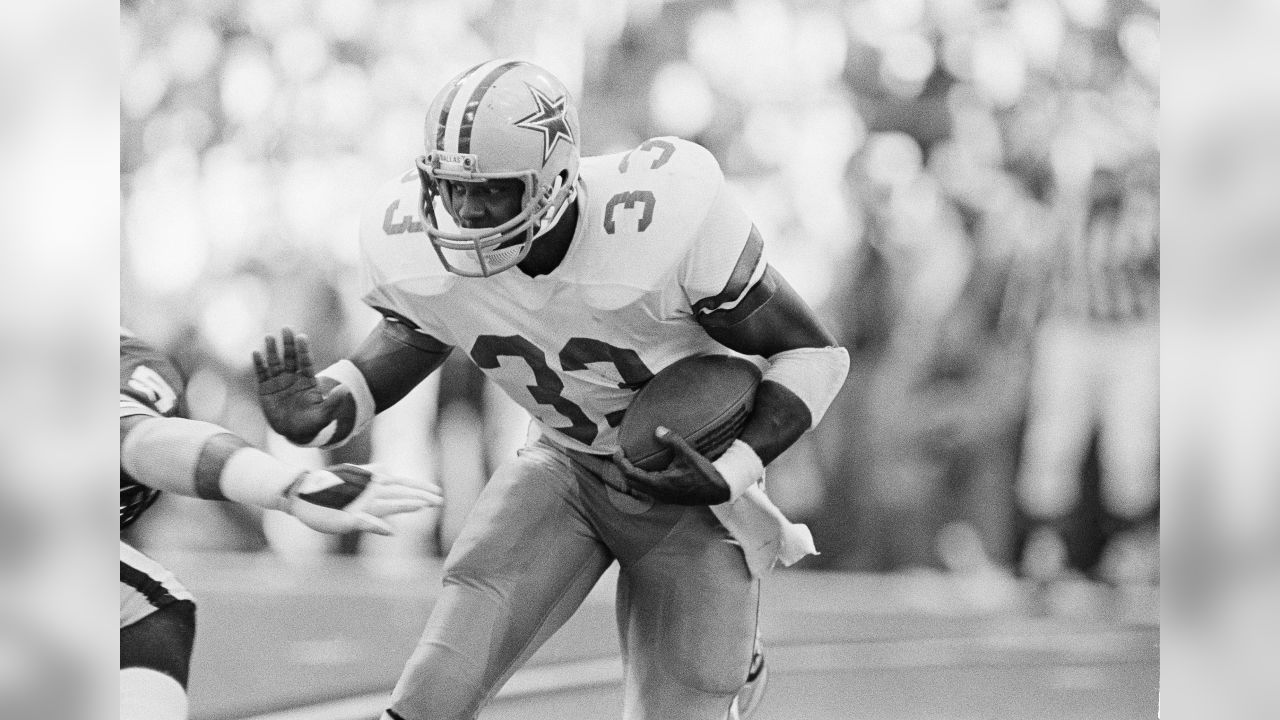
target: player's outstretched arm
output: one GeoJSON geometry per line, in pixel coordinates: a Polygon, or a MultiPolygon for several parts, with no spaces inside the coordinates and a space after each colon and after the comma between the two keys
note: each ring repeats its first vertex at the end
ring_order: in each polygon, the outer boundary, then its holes
{"type": "Polygon", "coordinates": [[[402,320],[387,316],[370,334],[353,354],[318,373],[314,371],[306,335],[297,335],[289,328],[283,328],[278,345],[274,336],[265,337],[262,349],[253,353],[260,403],[270,426],[291,442],[300,446],[329,448],[340,445],[364,429],[376,414],[393,405],[442,364],[453,348],[413,329],[402,320]]]}
{"type": "Polygon", "coordinates": [[[259,399],[266,418],[272,428],[291,442],[302,445],[310,443],[328,426],[346,421],[345,435],[351,433],[350,425],[355,416],[354,401],[349,390],[331,381],[322,386],[315,374],[306,335],[295,335],[291,327],[282,329],[279,347],[274,336],[266,336],[262,349],[253,351],[253,362],[257,378],[259,399]]]}
{"type": "Polygon", "coordinates": [[[215,424],[181,418],[138,414],[121,418],[121,467],[139,482],[157,489],[200,498],[226,500],[289,512],[314,529],[329,533],[357,531],[391,534],[391,528],[383,518],[400,513],[411,512],[442,503],[439,487],[389,475],[370,468],[346,464],[335,465],[321,470],[307,470],[285,463],[249,445],[244,439],[215,424]]]}

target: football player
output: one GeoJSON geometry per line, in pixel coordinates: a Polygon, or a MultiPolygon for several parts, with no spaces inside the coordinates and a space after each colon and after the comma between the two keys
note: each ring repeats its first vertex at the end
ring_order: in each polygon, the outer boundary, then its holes
{"type": "MultiPolygon", "coordinates": [[[[212,500],[229,500],[289,512],[313,529],[331,534],[361,530],[387,535],[393,532],[384,517],[440,503],[439,489],[424,484],[418,487],[355,465],[338,465],[313,472],[284,463],[250,446],[238,436],[214,424],[184,418],[184,380],[167,358],[122,328],[120,338],[121,530],[136,521],[164,490],[212,500]]],[[[120,547],[120,707],[122,720],[173,720],[187,717],[186,688],[195,627],[195,606],[191,594],[165,568],[121,540],[120,547]]]]}
{"type": "Polygon", "coordinates": [[[756,638],[760,575],[779,557],[789,563],[811,550],[785,550],[795,531],[759,490],[765,466],[820,420],[846,377],[849,356],[764,256],[764,240],[725,182],[716,160],[701,146],[672,137],[653,138],[624,153],[582,158],[576,105],[559,79],[529,62],[494,60],[462,72],[441,90],[426,114],[426,155],[369,201],[360,228],[367,302],[384,319],[353,354],[317,374],[309,364],[305,339],[287,328],[255,354],[261,403],[272,427],[300,446],[332,447],[362,430],[459,349],[534,417],[535,436],[486,485],[446,561],[444,587],[421,638],[396,687],[383,720],[471,719],[533,652],[570,617],[607,567],[618,561],[617,619],[625,670],[624,717],[722,720],[743,715],[759,699],[766,665],[756,638]],[[619,451],[616,426],[635,393],[655,372],[688,355],[729,352],[759,357],[766,366],[751,415],[737,441],[713,463],[673,433],[658,431],[679,457],[668,469],[651,473],[632,466],[619,451]],[[750,518],[781,518],[771,527],[750,518]]]}

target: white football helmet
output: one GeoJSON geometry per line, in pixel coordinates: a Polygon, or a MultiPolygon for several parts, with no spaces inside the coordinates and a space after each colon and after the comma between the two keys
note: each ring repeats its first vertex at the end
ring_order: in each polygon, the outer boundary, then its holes
{"type": "Polygon", "coordinates": [[[455,77],[439,92],[429,108],[425,124],[426,154],[416,159],[422,185],[421,210],[426,232],[447,270],[467,277],[486,277],[511,268],[524,259],[536,237],[553,227],[574,199],[580,159],[580,139],[576,105],[563,84],[548,71],[532,63],[515,60],[494,60],[476,66],[455,77]],[[494,228],[458,228],[446,181],[476,182],[508,178],[520,179],[525,185],[521,211],[512,219],[494,228]]]}

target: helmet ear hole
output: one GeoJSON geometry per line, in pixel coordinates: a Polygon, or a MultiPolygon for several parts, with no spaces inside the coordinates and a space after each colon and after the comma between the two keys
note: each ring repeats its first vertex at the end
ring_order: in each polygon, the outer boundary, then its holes
{"type": "Polygon", "coordinates": [[[569,175],[568,169],[563,169],[556,175],[551,187],[553,188],[553,192],[566,185],[571,181],[569,175]]]}
{"type": "Polygon", "coordinates": [[[539,193],[541,197],[539,199],[545,201],[550,201],[569,181],[567,170],[563,170],[551,177],[549,182],[542,186],[539,193]]]}

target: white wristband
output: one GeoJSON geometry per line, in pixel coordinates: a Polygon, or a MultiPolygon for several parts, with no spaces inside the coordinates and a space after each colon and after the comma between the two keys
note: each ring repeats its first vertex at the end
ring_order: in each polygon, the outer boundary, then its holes
{"type": "Polygon", "coordinates": [[[849,354],[842,346],[816,348],[799,348],[780,352],[768,358],[770,365],[763,374],[762,379],[776,382],[794,393],[809,409],[811,417],[811,428],[817,425],[842,387],[849,370],[849,354]]]}
{"type": "Polygon", "coordinates": [[[283,462],[265,452],[254,448],[247,447],[238,451],[227,460],[220,477],[220,487],[227,499],[241,503],[252,504],[269,509],[284,510],[287,506],[287,493],[292,487],[307,471],[283,462]]]}
{"type": "Polygon", "coordinates": [[[342,442],[334,443],[333,440],[338,424],[338,420],[333,420],[318,432],[310,441],[300,444],[300,447],[313,448],[323,448],[336,447],[342,442]]]}
{"type": "Polygon", "coordinates": [[[376,413],[376,404],[364,375],[349,359],[342,359],[317,374],[318,377],[326,377],[336,381],[350,392],[354,400],[356,413],[351,432],[334,442],[333,437],[336,426],[336,421],[322,429],[305,447],[321,447],[326,449],[339,446],[358,434],[372,421],[376,413]]]}
{"type": "Polygon", "coordinates": [[[739,439],[735,439],[731,446],[718,458],[712,464],[729,485],[731,494],[728,502],[735,501],[764,477],[764,464],[752,447],[739,439]]]}

